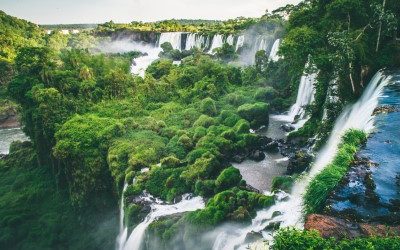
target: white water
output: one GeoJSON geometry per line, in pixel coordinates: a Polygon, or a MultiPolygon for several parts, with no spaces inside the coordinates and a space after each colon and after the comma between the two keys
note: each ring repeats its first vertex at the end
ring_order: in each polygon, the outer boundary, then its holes
{"type": "Polygon", "coordinates": [[[148,226],[154,221],[158,218],[165,216],[170,215],[186,212],[193,211],[204,208],[205,204],[201,197],[196,197],[192,198],[188,195],[184,195],[182,201],[176,204],[169,205],[157,204],[152,204],[152,211],[148,215],[143,222],[136,226],[123,246],[122,250],[139,250],[143,243],[145,232],[148,226]]]}
{"type": "MultiPolygon", "coordinates": [[[[298,92],[296,102],[289,110],[288,114],[284,115],[280,115],[274,116],[274,118],[288,122],[293,123],[296,129],[301,128],[308,119],[306,115],[305,107],[309,105],[314,101],[315,91],[314,86],[316,82],[317,73],[304,73],[300,80],[298,92]]],[[[308,68],[308,64],[307,64],[305,68],[308,68]]]]}
{"type": "Polygon", "coordinates": [[[129,184],[125,183],[121,197],[120,206],[120,223],[119,234],[117,237],[117,245],[116,249],[118,250],[122,250],[123,248],[124,243],[125,243],[127,238],[128,228],[124,226],[124,219],[125,215],[124,208],[124,193],[126,190],[129,184]]]}
{"type": "Polygon", "coordinates": [[[214,36],[212,40],[211,49],[210,47],[209,53],[214,53],[214,49],[222,47],[223,43],[224,43],[223,40],[223,36],[219,34],[218,34],[214,35],[214,36]]]}
{"type": "Polygon", "coordinates": [[[245,39],[244,35],[240,35],[242,36],[239,36],[236,44],[236,50],[237,52],[239,48],[243,47],[245,40],[245,39]]]}
{"type": "MultiPolygon", "coordinates": [[[[390,79],[383,76],[379,71],[373,78],[364,92],[361,98],[353,105],[346,107],[335,123],[334,127],[326,144],[318,154],[316,159],[312,166],[310,172],[299,178],[294,185],[291,193],[289,197],[285,199],[278,197],[276,204],[267,209],[259,211],[249,227],[239,228],[234,232],[223,232],[219,234],[212,249],[221,250],[246,249],[246,247],[243,243],[248,233],[262,231],[270,222],[282,222],[280,227],[294,227],[302,229],[304,224],[302,209],[303,209],[303,196],[311,180],[331,162],[335,155],[342,136],[344,132],[351,128],[363,130],[369,133],[373,128],[373,119],[372,115],[374,110],[378,105],[378,101],[383,89],[388,83],[390,79]],[[272,214],[276,211],[280,211],[283,214],[272,219],[272,214]]],[[[264,238],[271,240],[273,235],[263,232],[264,238]]],[[[278,195],[285,195],[283,192],[278,195]]]]}
{"type": "Polygon", "coordinates": [[[8,154],[9,152],[9,148],[12,142],[17,141],[26,141],[30,139],[23,133],[23,131],[19,128],[13,128],[11,129],[0,129],[0,154],[8,154]]]}
{"type": "Polygon", "coordinates": [[[274,62],[278,60],[279,60],[279,56],[277,54],[279,49],[280,43],[280,39],[276,39],[271,49],[270,55],[269,56],[269,60],[274,61],[274,62]]]}
{"type": "Polygon", "coordinates": [[[168,32],[164,33],[161,33],[160,36],[157,46],[158,47],[160,47],[163,43],[168,42],[171,44],[174,49],[176,49],[181,50],[182,48],[182,32],[168,32]]]}

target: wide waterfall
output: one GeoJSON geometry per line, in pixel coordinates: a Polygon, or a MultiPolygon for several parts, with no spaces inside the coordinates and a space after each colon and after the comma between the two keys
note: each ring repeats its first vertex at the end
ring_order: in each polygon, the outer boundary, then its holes
{"type": "MultiPolygon", "coordinates": [[[[251,225],[243,228],[238,228],[234,231],[224,232],[220,233],[216,239],[214,244],[213,249],[218,250],[224,249],[228,250],[239,249],[247,249],[248,246],[244,244],[246,236],[252,231],[257,232],[263,231],[266,226],[274,222],[281,222],[281,227],[290,227],[303,228],[304,221],[302,209],[303,207],[303,196],[311,180],[333,160],[342,136],[347,130],[351,128],[363,130],[369,133],[373,128],[373,110],[377,107],[379,98],[384,88],[388,83],[390,79],[382,74],[382,72],[378,72],[370,82],[367,88],[360,99],[353,105],[346,107],[335,123],[334,127],[326,144],[318,153],[315,161],[312,166],[310,171],[302,176],[295,183],[290,194],[281,193],[277,194],[277,199],[276,204],[269,208],[258,212],[251,225]],[[273,217],[274,211],[279,211],[281,215],[273,217]]],[[[263,232],[263,237],[272,241],[272,234],[263,232]]]]}
{"type": "Polygon", "coordinates": [[[152,204],[152,210],[147,216],[144,221],[137,225],[131,233],[127,241],[121,244],[123,250],[137,250],[141,249],[142,245],[144,244],[144,240],[145,232],[148,226],[154,221],[159,218],[164,216],[182,213],[186,212],[193,211],[204,208],[205,204],[201,197],[192,197],[189,195],[184,195],[181,202],[174,204],[152,204]]]}

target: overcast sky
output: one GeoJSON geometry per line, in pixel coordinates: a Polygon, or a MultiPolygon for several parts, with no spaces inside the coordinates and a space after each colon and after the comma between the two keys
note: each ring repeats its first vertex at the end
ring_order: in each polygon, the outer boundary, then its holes
{"type": "Polygon", "coordinates": [[[0,9],[11,15],[41,24],[68,23],[102,23],[111,20],[118,22],[145,21],[152,21],[170,19],[174,18],[179,19],[227,19],[240,16],[251,17],[258,17],[265,13],[266,8],[271,11],[289,3],[297,3],[301,0],[0,0],[0,9]]]}

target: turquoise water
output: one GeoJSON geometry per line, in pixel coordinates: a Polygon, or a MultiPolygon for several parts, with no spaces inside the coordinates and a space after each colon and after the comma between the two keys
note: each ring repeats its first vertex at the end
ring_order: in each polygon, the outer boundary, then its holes
{"type": "Polygon", "coordinates": [[[371,134],[365,146],[358,154],[359,157],[370,159],[373,164],[358,164],[350,169],[341,186],[337,189],[328,202],[327,207],[333,214],[339,214],[364,221],[376,221],[394,224],[400,223],[400,73],[393,76],[391,83],[384,89],[384,93],[379,100],[379,106],[389,105],[398,109],[394,112],[378,114],[375,118],[375,132],[371,134]]]}

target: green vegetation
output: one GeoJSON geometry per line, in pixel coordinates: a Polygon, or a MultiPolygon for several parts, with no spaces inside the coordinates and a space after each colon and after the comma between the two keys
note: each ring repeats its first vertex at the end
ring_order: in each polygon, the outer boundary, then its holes
{"type": "Polygon", "coordinates": [[[275,238],[274,244],[272,249],[277,250],[315,250],[319,249],[346,250],[363,249],[386,250],[395,250],[400,248],[400,237],[389,237],[383,238],[379,237],[365,238],[361,238],[353,240],[345,240],[337,241],[334,239],[325,239],[320,236],[318,232],[314,231],[301,231],[288,228],[290,229],[284,229],[279,231],[275,238]]]}
{"type": "Polygon", "coordinates": [[[116,234],[116,220],[111,216],[117,208],[109,199],[100,210],[92,210],[85,212],[77,212],[69,202],[67,190],[62,190],[50,167],[44,166],[39,166],[36,153],[30,142],[12,143],[10,150],[10,154],[0,161],[0,249],[109,249],[113,247],[116,234]],[[92,227],[106,221],[102,227],[92,227]]]}
{"type": "Polygon", "coordinates": [[[339,146],[337,154],[332,162],[320,173],[311,181],[304,198],[305,208],[307,214],[313,213],[317,213],[322,211],[328,196],[338,185],[341,180],[347,172],[353,160],[355,154],[358,150],[365,142],[367,138],[365,133],[363,131],[355,130],[348,130],[343,137],[340,145],[339,146]]]}

